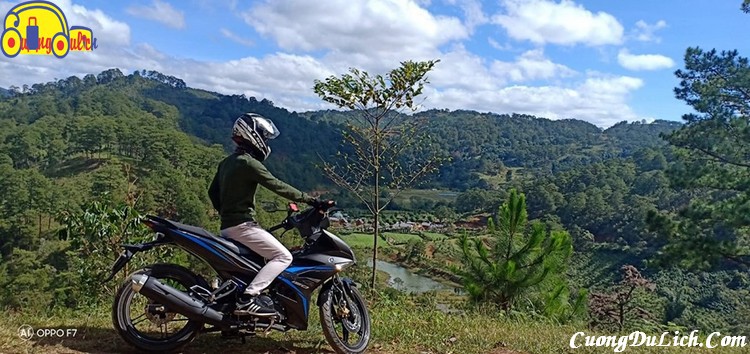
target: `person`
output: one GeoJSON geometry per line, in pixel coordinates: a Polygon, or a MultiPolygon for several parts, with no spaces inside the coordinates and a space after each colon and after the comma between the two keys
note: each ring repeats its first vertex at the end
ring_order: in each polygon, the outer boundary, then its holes
{"type": "Polygon", "coordinates": [[[236,145],[236,151],[221,161],[209,189],[209,196],[214,208],[219,212],[221,219],[221,236],[238,241],[266,259],[266,263],[244,290],[244,294],[238,299],[236,313],[264,316],[271,316],[277,313],[269,297],[259,295],[270,283],[292,263],[292,254],[274,236],[259,226],[256,220],[255,195],[259,184],[281,196],[293,201],[314,204],[318,202],[316,198],[302,192],[272,175],[263,164],[271,152],[268,141],[279,136],[280,132],[271,120],[254,113],[245,113],[235,120],[232,132],[232,139],[236,145]]]}

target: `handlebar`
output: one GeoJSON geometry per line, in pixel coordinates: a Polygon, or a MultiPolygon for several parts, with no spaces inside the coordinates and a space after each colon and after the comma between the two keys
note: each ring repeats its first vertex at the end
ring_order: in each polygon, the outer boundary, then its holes
{"type": "MultiPolygon", "coordinates": [[[[298,206],[294,203],[289,203],[287,211],[287,217],[279,224],[268,229],[267,231],[272,233],[273,232],[283,228],[284,229],[289,230],[295,227],[295,221],[292,220],[292,214],[299,211],[298,206]]],[[[336,202],[333,200],[324,200],[320,201],[316,200],[316,201],[310,204],[314,210],[323,211],[327,211],[336,206],[336,202]]]]}
{"type": "Polygon", "coordinates": [[[322,200],[311,203],[310,204],[313,208],[323,210],[327,210],[331,208],[336,206],[336,202],[333,200],[322,200]]]}

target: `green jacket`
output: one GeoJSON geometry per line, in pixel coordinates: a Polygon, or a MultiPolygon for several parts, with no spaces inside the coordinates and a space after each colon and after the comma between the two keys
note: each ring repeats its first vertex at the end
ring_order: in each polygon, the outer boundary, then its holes
{"type": "Polygon", "coordinates": [[[233,153],[227,157],[220,163],[209,189],[209,196],[214,207],[219,213],[221,217],[221,230],[249,221],[255,221],[255,195],[259,184],[281,196],[297,202],[312,202],[314,198],[283,182],[272,175],[262,163],[247,153],[233,153]]]}

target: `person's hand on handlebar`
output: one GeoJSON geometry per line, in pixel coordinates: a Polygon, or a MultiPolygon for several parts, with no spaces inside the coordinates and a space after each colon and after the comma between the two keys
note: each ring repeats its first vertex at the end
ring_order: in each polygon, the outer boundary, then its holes
{"type": "Polygon", "coordinates": [[[321,200],[317,198],[314,198],[313,200],[308,203],[308,204],[317,209],[328,209],[336,205],[336,202],[333,200],[321,200]]]}

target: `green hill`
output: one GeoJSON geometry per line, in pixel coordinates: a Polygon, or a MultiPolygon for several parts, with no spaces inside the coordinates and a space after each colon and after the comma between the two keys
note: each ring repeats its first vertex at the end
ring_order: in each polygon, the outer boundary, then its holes
{"type": "MultiPolygon", "coordinates": [[[[314,189],[331,184],[314,168],[322,156],[331,156],[337,151],[340,140],[341,123],[350,112],[328,111],[298,113],[274,106],[272,102],[239,95],[225,95],[186,87],[181,80],[155,72],[144,71],[125,76],[118,70],[114,69],[81,79],[74,77],[49,83],[32,85],[29,93],[4,101],[8,108],[0,110],[0,117],[22,124],[32,123],[46,115],[86,116],[95,113],[110,116],[133,116],[149,114],[175,122],[180,129],[208,144],[220,144],[228,148],[232,147],[227,135],[235,118],[242,112],[254,111],[270,117],[283,133],[273,144],[274,156],[267,164],[282,178],[307,189],[314,189]]],[[[439,174],[428,182],[430,187],[460,190],[485,186],[478,183],[477,175],[496,175],[503,166],[526,169],[532,175],[545,175],[615,157],[631,156],[638,148],[664,144],[658,137],[660,133],[674,129],[679,123],[659,121],[651,124],[621,123],[604,131],[586,122],[575,120],[552,120],[521,115],[482,114],[470,111],[429,110],[415,115],[427,119],[429,131],[442,151],[453,158],[451,163],[442,167],[439,174]]]]}

